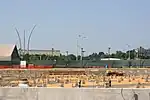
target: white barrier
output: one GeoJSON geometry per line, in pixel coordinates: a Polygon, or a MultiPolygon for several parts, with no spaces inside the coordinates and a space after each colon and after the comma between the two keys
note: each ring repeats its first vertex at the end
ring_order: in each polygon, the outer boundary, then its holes
{"type": "Polygon", "coordinates": [[[138,96],[138,100],[149,100],[149,97],[150,89],[115,89],[101,89],[83,88],[48,88],[0,88],[0,99],[3,100],[135,100],[134,98],[134,94],[137,94],[138,96]]]}

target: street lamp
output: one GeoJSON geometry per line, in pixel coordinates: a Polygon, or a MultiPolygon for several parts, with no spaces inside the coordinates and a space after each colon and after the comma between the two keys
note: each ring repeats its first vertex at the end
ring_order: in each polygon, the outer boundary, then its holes
{"type": "Polygon", "coordinates": [[[26,39],[25,37],[26,33],[25,35],[25,29],[24,31],[24,46],[23,55],[25,55],[25,48],[26,42],[25,44],[26,40],[25,42],[26,39]]]}
{"type": "Polygon", "coordinates": [[[66,51],[67,62],[69,60],[68,55],[68,51],[66,51]]]}
{"type": "Polygon", "coordinates": [[[110,59],[110,53],[111,47],[108,47],[108,55],[110,59]]]}
{"type": "Polygon", "coordinates": [[[78,52],[79,42],[78,44],[79,40],[78,40],[80,36],[81,35],[78,35],[77,40],[77,50],[76,57],[76,61],[78,61],[78,52]]]}
{"type": "Polygon", "coordinates": [[[81,62],[83,59],[83,48],[81,48],[81,62]]]}
{"type": "Polygon", "coordinates": [[[135,48],[136,58],[138,61],[139,59],[139,48],[137,48],[136,50],[135,48]]]}
{"type": "Polygon", "coordinates": [[[80,43],[80,46],[79,43],[79,39],[83,39],[82,40],[86,38],[86,37],[82,35],[85,33],[81,33],[83,34],[81,35],[82,34],[78,35],[77,40],[77,52],[76,57],[76,61],[78,61],[78,49],[80,48],[81,49],[82,48],[80,43]]]}
{"type": "MultiPolygon", "coordinates": [[[[128,57],[129,61],[131,59],[130,55],[131,51],[129,48],[129,59],[128,57]]],[[[128,48],[132,47],[128,44],[125,44],[129,47],[128,48]]]]}
{"type": "Polygon", "coordinates": [[[66,51],[66,55],[68,58],[68,51],[66,51]]]}
{"type": "Polygon", "coordinates": [[[67,67],[69,63],[68,52],[67,50],[66,52],[66,67],[67,67]]]}
{"type": "Polygon", "coordinates": [[[81,62],[83,67],[83,62],[84,52],[85,52],[83,48],[81,48],[81,62]]]}

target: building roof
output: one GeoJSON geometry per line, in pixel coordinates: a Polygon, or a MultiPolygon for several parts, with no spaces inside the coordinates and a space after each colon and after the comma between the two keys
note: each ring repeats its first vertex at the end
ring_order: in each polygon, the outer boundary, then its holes
{"type": "MultiPolygon", "coordinates": [[[[33,50],[29,50],[29,52],[51,52],[53,51],[51,50],[43,50],[31,49],[33,50]]],[[[52,50],[55,52],[60,52],[60,50],[54,50],[56,49],[52,50]]],[[[26,49],[25,51],[27,51],[26,49]]]]}
{"type": "Polygon", "coordinates": [[[6,44],[8,45],[4,44],[0,44],[0,57],[8,57],[12,55],[13,51],[16,46],[17,45],[6,44]]]}
{"type": "Polygon", "coordinates": [[[40,52],[52,52],[52,51],[56,52],[60,52],[60,50],[28,50],[32,52],[32,51],[35,52],[33,51],[40,52]]]}
{"type": "Polygon", "coordinates": [[[103,58],[100,60],[120,60],[122,59],[116,58],[103,58]]]}

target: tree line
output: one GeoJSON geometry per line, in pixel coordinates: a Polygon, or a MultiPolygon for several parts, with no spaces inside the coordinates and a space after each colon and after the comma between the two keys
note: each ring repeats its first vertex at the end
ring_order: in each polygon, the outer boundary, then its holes
{"type": "MultiPolygon", "coordinates": [[[[150,55],[149,57],[146,53],[142,53],[138,52],[134,49],[126,52],[121,51],[117,51],[114,53],[110,54],[102,52],[95,53],[89,54],[91,55],[85,56],[84,55],[83,60],[99,60],[103,58],[117,58],[125,60],[130,59],[150,59],[150,55]]],[[[64,61],[69,60],[76,60],[76,59],[80,60],[81,56],[77,56],[79,57],[77,59],[76,57],[74,54],[70,54],[66,56],[66,55],[55,56],[45,55],[46,54],[38,55],[37,54],[33,55],[25,54],[23,57],[23,59],[28,60],[26,59],[31,60],[66,60],[64,61]]]]}

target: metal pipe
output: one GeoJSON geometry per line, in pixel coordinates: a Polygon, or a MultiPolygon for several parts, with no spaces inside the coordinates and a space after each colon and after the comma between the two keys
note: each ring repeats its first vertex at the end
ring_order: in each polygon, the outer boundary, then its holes
{"type": "Polygon", "coordinates": [[[20,50],[20,55],[22,51],[21,39],[20,35],[16,27],[15,29],[19,40],[20,50]]]}
{"type": "Polygon", "coordinates": [[[26,41],[25,34],[25,29],[24,32],[24,56],[25,54],[25,41],[26,43],[25,39],[26,41]]]}
{"type": "Polygon", "coordinates": [[[32,29],[28,39],[27,50],[28,55],[29,53],[29,46],[31,38],[31,37],[36,26],[36,24],[32,29]]]}

